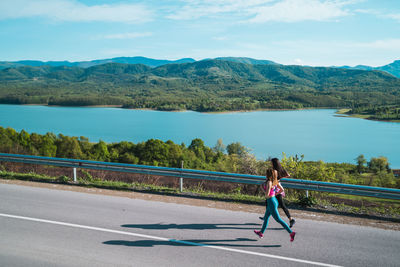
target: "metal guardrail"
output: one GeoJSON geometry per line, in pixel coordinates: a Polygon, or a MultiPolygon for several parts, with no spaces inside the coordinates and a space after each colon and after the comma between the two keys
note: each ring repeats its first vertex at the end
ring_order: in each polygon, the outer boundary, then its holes
{"type": "MultiPolygon", "coordinates": [[[[247,184],[260,184],[265,181],[265,177],[261,176],[208,171],[174,168],[160,167],[140,165],[94,161],[70,159],[46,157],[23,155],[0,153],[0,161],[25,163],[57,166],[74,168],[74,175],[76,175],[75,168],[95,169],[100,170],[134,173],[161,176],[167,176],[181,178],[195,179],[217,181],[229,182],[247,184]]],[[[290,178],[283,178],[280,183],[287,188],[309,190],[345,194],[383,198],[400,200],[400,189],[385,188],[335,183],[306,180],[302,180],[290,178]]]]}

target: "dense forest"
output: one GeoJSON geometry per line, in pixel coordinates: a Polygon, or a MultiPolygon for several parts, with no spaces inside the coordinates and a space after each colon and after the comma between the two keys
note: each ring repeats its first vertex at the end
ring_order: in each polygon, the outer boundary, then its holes
{"type": "MultiPolygon", "coordinates": [[[[270,160],[259,160],[245,147],[238,142],[225,146],[220,138],[214,147],[207,147],[201,139],[194,139],[189,146],[168,141],[164,142],[160,140],[152,139],[136,144],[126,141],[115,143],[106,143],[102,141],[95,143],[84,137],[72,137],[50,133],[43,135],[34,133],[30,134],[23,130],[18,132],[11,128],[0,128],[0,152],[5,153],[28,154],[42,156],[93,160],[170,167],[180,167],[183,160],[184,167],[190,169],[197,169],[259,175],[265,175],[266,168],[270,167],[270,160]]],[[[303,156],[288,156],[284,154],[281,160],[283,165],[294,178],[384,187],[400,188],[400,178],[396,178],[390,168],[388,160],[384,157],[373,157],[368,161],[362,154],[355,159],[355,164],[345,163],[326,163],[322,161],[313,162],[305,161],[303,156]]]]}
{"type": "Polygon", "coordinates": [[[147,108],[161,110],[192,110],[201,112],[267,109],[290,109],[323,107],[338,108],[351,108],[354,112],[373,106],[400,106],[400,79],[381,71],[369,71],[338,68],[291,66],[275,64],[249,64],[215,59],[190,63],[168,64],[152,68],[145,65],[110,63],[87,68],[60,66],[55,67],[46,65],[34,67],[26,66],[15,68],[7,68],[0,70],[0,103],[17,104],[36,104],[74,106],[103,105],[118,105],[128,108],[147,108]]]}

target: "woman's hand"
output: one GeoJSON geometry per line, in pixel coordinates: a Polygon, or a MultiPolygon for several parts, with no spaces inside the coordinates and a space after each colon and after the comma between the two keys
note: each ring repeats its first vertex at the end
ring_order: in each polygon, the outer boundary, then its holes
{"type": "Polygon", "coordinates": [[[285,196],[285,192],[284,189],[280,183],[277,184],[278,192],[277,190],[276,194],[280,194],[284,197],[285,196]]]}

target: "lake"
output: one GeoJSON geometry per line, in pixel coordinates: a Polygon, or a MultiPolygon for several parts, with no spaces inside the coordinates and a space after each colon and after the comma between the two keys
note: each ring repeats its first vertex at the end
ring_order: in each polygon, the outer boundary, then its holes
{"type": "Polygon", "coordinates": [[[194,138],[201,138],[207,146],[213,147],[220,137],[225,145],[235,142],[239,142],[252,150],[258,159],[265,159],[270,156],[281,158],[283,152],[290,156],[305,154],[305,160],[322,160],[326,162],[344,162],[355,163],[355,158],[362,153],[368,161],[371,157],[384,156],[388,158],[391,168],[400,168],[400,123],[382,122],[335,116],[335,109],[322,109],[287,111],[265,111],[224,113],[166,112],[143,110],[135,110],[116,108],[27,106],[17,105],[0,105],[0,126],[13,128],[18,131],[23,129],[30,133],[38,133],[43,134],[47,132],[60,133],[70,136],[87,136],[93,143],[101,140],[108,142],[130,141],[136,143],[150,139],[171,140],[178,144],[184,143],[188,146],[194,138]]]}

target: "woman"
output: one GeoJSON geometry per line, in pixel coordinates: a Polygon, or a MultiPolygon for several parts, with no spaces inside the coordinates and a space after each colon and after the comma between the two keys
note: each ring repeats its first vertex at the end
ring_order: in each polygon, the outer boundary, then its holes
{"type": "MultiPolygon", "coordinates": [[[[290,175],[281,165],[278,158],[272,158],[271,161],[273,169],[277,171],[278,177],[278,182],[281,178],[285,178],[290,177],[290,175]]],[[[295,224],[295,219],[292,218],[283,200],[284,195],[280,194],[279,194],[275,196],[277,200],[279,205],[284,211],[289,220],[289,225],[291,229],[294,224],[295,224]]]]}
{"type": "Polygon", "coordinates": [[[270,216],[272,215],[275,220],[279,223],[287,230],[290,235],[290,241],[293,242],[295,237],[296,233],[292,231],[288,225],[282,220],[278,212],[278,202],[275,196],[278,193],[283,192],[283,187],[279,183],[277,178],[278,176],[278,171],[271,169],[267,169],[267,176],[266,189],[265,193],[268,204],[264,217],[264,222],[262,226],[261,231],[255,230],[253,231],[261,238],[262,238],[267,227],[270,216]]]}

